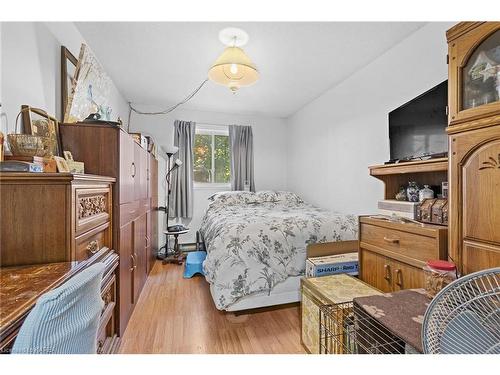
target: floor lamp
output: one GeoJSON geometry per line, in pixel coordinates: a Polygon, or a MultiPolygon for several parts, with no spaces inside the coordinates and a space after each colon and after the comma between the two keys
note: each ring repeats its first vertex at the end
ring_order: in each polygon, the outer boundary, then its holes
{"type": "MultiPolygon", "coordinates": [[[[182,165],[182,160],[176,159],[172,166],[172,158],[178,151],[178,147],[174,146],[170,147],[161,146],[162,151],[166,154],[167,158],[166,159],[167,164],[165,180],[166,181],[165,204],[163,207],[159,207],[159,211],[164,211],[166,215],[166,224],[165,229],[169,232],[169,212],[170,204],[171,182],[171,176],[172,172],[182,165]]],[[[168,255],[168,236],[166,236],[165,253],[165,259],[168,255]]]]}
{"type": "Polygon", "coordinates": [[[167,158],[166,157],[167,166],[166,171],[167,171],[165,179],[166,183],[165,206],[160,209],[165,210],[166,216],[166,227],[168,230],[169,212],[169,203],[170,199],[169,199],[171,191],[170,178],[171,172],[174,170],[171,168],[172,156],[178,152],[178,146],[173,146],[169,147],[161,146],[162,151],[166,154],[167,158]]]}

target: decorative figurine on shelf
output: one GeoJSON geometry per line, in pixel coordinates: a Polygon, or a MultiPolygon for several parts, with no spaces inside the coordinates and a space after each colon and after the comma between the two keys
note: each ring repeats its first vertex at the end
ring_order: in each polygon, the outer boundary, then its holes
{"type": "Polygon", "coordinates": [[[430,189],[429,185],[424,185],[424,188],[419,190],[419,202],[421,202],[426,199],[430,199],[434,198],[434,191],[431,189],[430,189]]]}
{"type": "Polygon", "coordinates": [[[407,197],[408,201],[413,202],[418,202],[419,200],[419,187],[417,183],[413,181],[412,181],[408,183],[408,188],[406,189],[407,197]]]}
{"type": "Polygon", "coordinates": [[[398,193],[395,195],[395,199],[399,201],[407,201],[407,197],[406,188],[403,186],[401,186],[398,193]]]}

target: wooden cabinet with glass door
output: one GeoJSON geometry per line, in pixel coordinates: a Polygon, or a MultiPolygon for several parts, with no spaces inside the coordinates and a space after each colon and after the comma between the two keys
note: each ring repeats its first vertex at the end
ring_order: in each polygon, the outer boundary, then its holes
{"type": "Polygon", "coordinates": [[[449,54],[449,125],[465,128],[482,127],[488,124],[494,125],[500,118],[500,22],[462,22],[447,31],[449,54]]]}
{"type": "Polygon", "coordinates": [[[449,72],[449,125],[447,129],[449,136],[449,249],[450,257],[456,262],[461,273],[466,274],[488,268],[500,266],[500,196],[498,192],[500,187],[500,22],[462,22],[447,31],[450,61],[449,72]]]}

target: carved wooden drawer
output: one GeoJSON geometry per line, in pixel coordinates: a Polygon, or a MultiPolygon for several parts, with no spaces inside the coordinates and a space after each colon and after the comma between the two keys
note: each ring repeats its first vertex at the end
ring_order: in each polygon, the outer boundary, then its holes
{"type": "Polygon", "coordinates": [[[102,224],[110,221],[111,211],[111,190],[109,186],[90,188],[86,187],[76,188],[74,196],[75,206],[75,232],[76,236],[84,233],[102,224]]]}
{"type": "Polygon", "coordinates": [[[95,254],[104,247],[111,248],[111,239],[110,222],[103,224],[76,238],[75,253],[74,259],[78,261],[85,260],[89,258],[95,254]]]}

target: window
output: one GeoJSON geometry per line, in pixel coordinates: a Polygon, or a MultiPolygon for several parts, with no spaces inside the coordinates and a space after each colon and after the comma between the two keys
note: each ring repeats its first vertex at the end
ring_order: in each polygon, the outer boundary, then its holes
{"type": "Polygon", "coordinates": [[[193,167],[194,177],[194,181],[198,186],[202,186],[208,184],[226,185],[230,183],[231,172],[230,169],[230,161],[231,159],[228,129],[222,127],[212,128],[198,127],[197,125],[194,146],[194,163],[193,167]]]}

